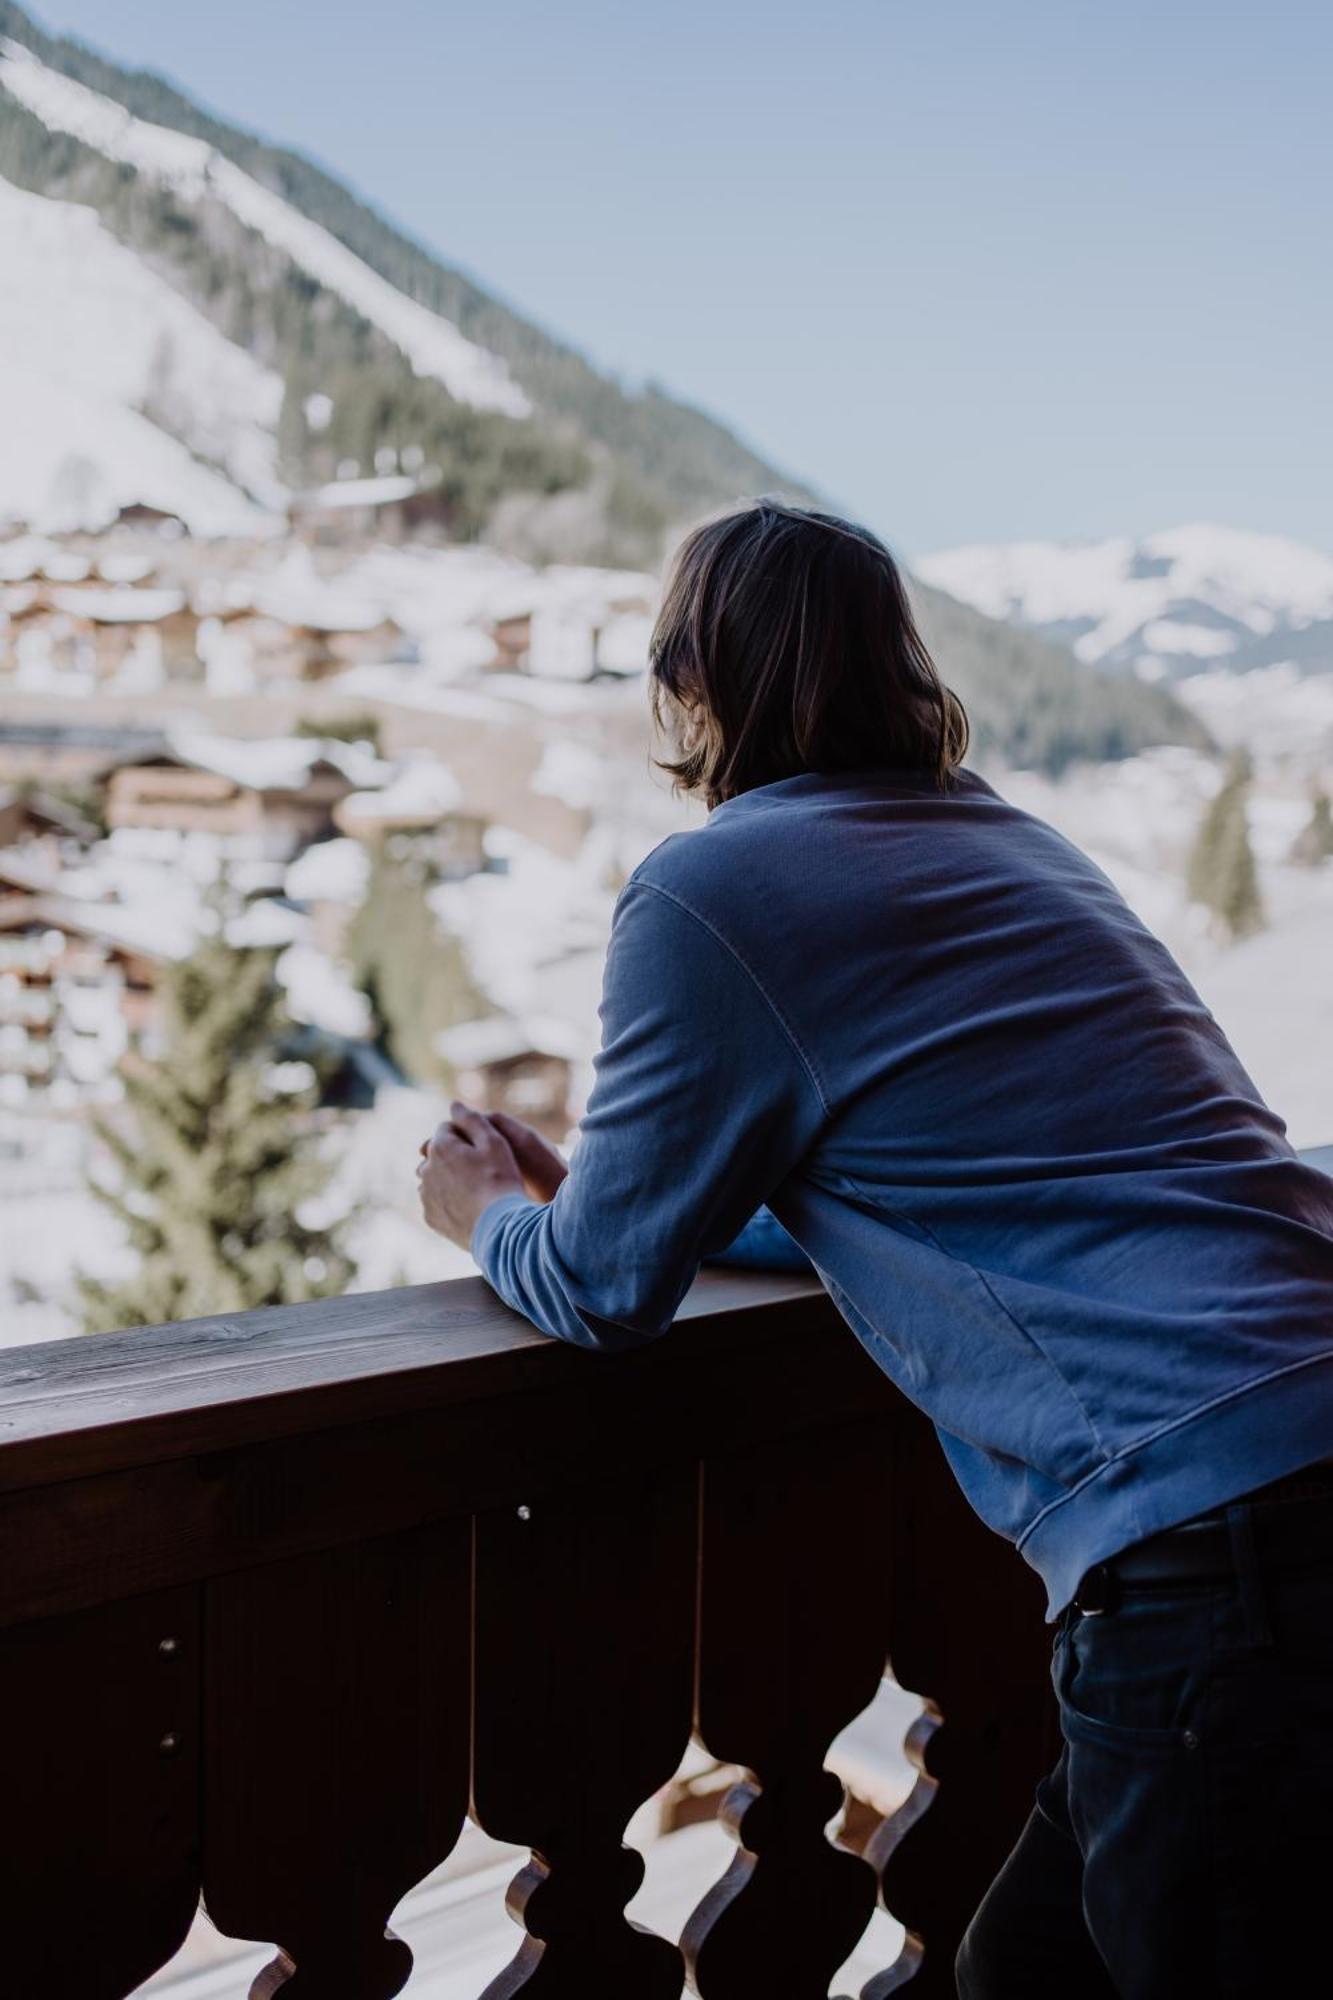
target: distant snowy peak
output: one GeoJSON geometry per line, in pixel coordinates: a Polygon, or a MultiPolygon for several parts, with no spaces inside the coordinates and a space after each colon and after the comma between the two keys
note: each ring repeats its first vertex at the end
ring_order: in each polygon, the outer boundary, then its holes
{"type": "Polygon", "coordinates": [[[237,218],[364,317],[401,351],[417,374],[439,380],[458,401],[516,416],[528,415],[531,405],[502,360],[468,340],[450,321],[401,293],[324,229],[200,139],[137,118],[119,104],[41,62],[30,50],[14,40],[0,40],[0,86],[51,130],[69,134],[109,159],[124,164],[190,203],[212,198],[224,204],[237,218]]]}
{"type": "Polygon", "coordinates": [[[1028,626],[1071,645],[1079,658],[1098,666],[1136,671],[1148,678],[1185,675],[1220,666],[1243,672],[1291,662],[1306,671],[1333,671],[1333,555],[1279,537],[1204,524],[1174,529],[1136,540],[1122,538],[1080,543],[1034,542],[970,545],[929,556],[915,566],[923,579],[991,616],[1028,626]]]}

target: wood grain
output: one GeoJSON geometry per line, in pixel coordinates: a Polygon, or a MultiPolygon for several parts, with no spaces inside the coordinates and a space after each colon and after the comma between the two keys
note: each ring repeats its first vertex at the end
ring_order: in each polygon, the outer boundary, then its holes
{"type": "MultiPolygon", "coordinates": [[[[481,1278],[442,1283],[0,1350],[0,1492],[188,1455],[228,1450],[251,1439],[289,1436],[433,1404],[453,1405],[514,1393],[535,1393],[646,1358],[589,1353],[548,1338],[505,1307],[481,1278]]],[[[814,1279],[717,1271],[699,1277],[668,1342],[673,1365],[708,1356],[719,1346],[763,1345],[784,1326],[819,1325],[852,1340],[832,1305],[814,1279]]]]}
{"type": "Polygon", "coordinates": [[[90,1612],[9,1630],[0,1636],[0,1929],[3,1933],[3,1993],[19,2000],[120,2000],[175,1954],[194,1916],[199,1896],[201,1674],[198,1591],[185,1589],[125,1600],[90,1612]]]}
{"type": "Polygon", "coordinates": [[[689,1741],[693,1681],[698,1479],[688,1462],[662,1474],[638,1472],[482,1515],[476,1526],[476,1644],[473,1809],[477,1822],[497,1838],[529,1846],[534,1856],[510,1890],[509,1911],[528,1933],[511,1967],[489,1986],[484,2000],[624,2000],[677,2000],[685,1972],[677,1948],[625,1921],[624,1907],[643,1881],[643,1860],[622,1844],[623,1829],[636,1807],[673,1777],[689,1741]]]}
{"type": "Polygon", "coordinates": [[[344,1547],[217,1578],[206,1596],[204,1901],[217,1928],[234,1936],[276,1940],[282,1953],[255,1986],[256,2000],[283,1990],[307,2000],[388,2000],[409,1978],[412,1954],[386,1930],[389,1916],[405,1892],[445,1859],[459,1838],[467,1806],[469,1732],[470,1538],[464,1523],[344,1547]]]}
{"type": "Polygon", "coordinates": [[[1038,1779],[1058,1755],[1058,1730],[1049,1680],[1050,1635],[1038,1580],[1009,1547],[986,1529],[966,1503],[929,1428],[919,1419],[905,1423],[895,1459],[893,1495],[887,1530],[892,1547],[891,1660],[897,1680],[926,1699],[907,1746],[921,1773],[910,1797],[871,1840],[867,1856],[880,1873],[882,1902],[909,1933],[900,1961],[865,1986],[860,2000],[878,2000],[904,1989],[916,2000],[954,2000],[954,1955],[976,1906],[1020,1833],[1038,1779]]]}
{"type": "Polygon", "coordinates": [[[1035,1581],[965,1507],[927,1425],[872,1363],[813,1280],[720,1273],[701,1278],[669,1338],[626,1356],[587,1354],[543,1338],[472,1280],[4,1352],[0,1357],[0,1733],[6,1813],[0,1832],[0,1915],[14,2000],[120,2000],[173,1952],[194,1910],[201,1878],[220,1927],[279,1946],[254,2000],[387,2000],[408,1979],[410,1956],[384,1929],[396,1901],[452,1849],[470,1792],[482,1825],[533,1850],[510,1900],[525,1936],[487,2000],[677,2000],[687,1963],[701,2000],[823,2000],[880,1891],[910,1930],[906,1951],[864,1993],[948,1994],[957,1936],[1021,1820],[1050,1746],[1045,1637],[1035,1581]],[[750,1773],[726,1808],[738,1854],[677,1947],[625,1921],[640,1863],[621,1843],[628,1818],[678,1768],[693,1708],[706,1747],[750,1773]],[[932,1700],[916,1733],[922,1783],[859,1858],[826,1836],[840,1790],[822,1766],[832,1736],[871,1700],[887,1651],[900,1677],[932,1700]]]}

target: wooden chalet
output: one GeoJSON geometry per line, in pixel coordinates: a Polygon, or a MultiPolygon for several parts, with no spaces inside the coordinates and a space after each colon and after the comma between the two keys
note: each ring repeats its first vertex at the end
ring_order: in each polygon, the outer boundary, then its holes
{"type": "Polygon", "coordinates": [[[106,817],[110,828],[164,829],[183,834],[210,833],[267,859],[288,860],[307,844],[333,832],[335,809],[375,767],[374,760],[348,746],[301,738],[257,740],[181,736],[146,757],[127,761],[109,772],[106,783],[106,817]]]}
{"type": "Polygon", "coordinates": [[[15,878],[14,864],[0,855],[0,1073],[21,1081],[21,1090],[49,1090],[69,1101],[102,1095],[127,1049],[150,1047],[159,1025],[159,988],[162,971],[177,954],[178,942],[156,936],[140,914],[89,904],[15,878]]]}
{"type": "Polygon", "coordinates": [[[485,816],[467,807],[462,790],[452,771],[430,752],[407,757],[387,783],[375,790],[354,792],[339,803],[333,816],[340,830],[371,847],[401,837],[410,838],[415,846],[426,853],[437,879],[456,880],[481,871],[487,865],[486,836],[490,823],[485,816]]]}
{"type": "Polygon", "coordinates": [[[569,1135],[572,1119],[570,1103],[573,1066],[578,1053],[577,1040],[562,1021],[496,1015],[461,1023],[439,1034],[435,1045],[452,1072],[456,1093],[482,1111],[504,1111],[533,1125],[552,1141],[561,1142],[569,1135]]]}
{"type": "Polygon", "coordinates": [[[31,582],[10,587],[5,593],[0,631],[0,668],[37,682],[49,676],[81,676],[98,685],[129,681],[138,686],[154,686],[167,679],[199,678],[198,619],[182,590],[94,583],[58,584],[31,582]]]}

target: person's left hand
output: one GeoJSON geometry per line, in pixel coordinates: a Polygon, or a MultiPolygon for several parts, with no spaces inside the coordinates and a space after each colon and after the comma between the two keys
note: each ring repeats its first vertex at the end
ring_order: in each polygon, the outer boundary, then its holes
{"type": "Polygon", "coordinates": [[[422,1158],[417,1171],[423,1215],[428,1226],[460,1247],[468,1250],[475,1225],[483,1210],[501,1194],[524,1192],[522,1175],[509,1144],[486,1117],[457,1100],[450,1106],[450,1116],[421,1147],[422,1158]]]}

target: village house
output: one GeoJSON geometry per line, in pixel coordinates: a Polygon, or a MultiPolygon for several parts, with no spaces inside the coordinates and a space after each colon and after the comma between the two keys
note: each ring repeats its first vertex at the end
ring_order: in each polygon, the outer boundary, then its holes
{"type": "Polygon", "coordinates": [[[126,761],[109,772],[106,782],[106,819],[110,829],[165,830],[182,836],[211,835],[222,841],[231,856],[280,861],[290,859],[305,846],[334,832],[334,810],[348,795],[375,782],[385,769],[367,750],[352,745],[301,737],[254,740],[181,732],[149,756],[126,761]]]}
{"type": "Polygon", "coordinates": [[[0,783],[0,850],[21,850],[25,859],[36,858],[54,867],[65,849],[88,845],[99,833],[92,821],[71,804],[36,786],[17,786],[0,783]]]}
{"type": "Polygon", "coordinates": [[[402,629],[394,620],[369,610],[365,614],[309,611],[293,619],[250,605],[224,608],[208,616],[201,629],[200,642],[210,692],[227,693],[278,682],[315,682],[361,664],[397,659],[407,645],[402,629]]]}
{"type": "Polygon", "coordinates": [[[454,774],[430,752],[407,756],[389,782],[377,789],[352,793],[335,807],[334,820],[341,831],[370,846],[401,836],[410,837],[427,856],[438,880],[458,880],[481,871],[489,864],[486,849],[487,819],[464,807],[462,791],[454,774]]]}
{"type": "Polygon", "coordinates": [[[451,511],[438,481],[396,472],[368,477],[338,480],[292,496],[288,504],[288,518],[293,533],[308,545],[329,547],[362,545],[367,541],[399,543],[412,539],[448,538],[451,511]]]}
{"type": "Polygon", "coordinates": [[[7,869],[0,859],[0,1103],[23,1105],[34,1090],[49,1093],[49,1102],[64,1109],[109,1095],[117,1064],[131,1046],[151,1055],[160,1023],[158,994],[161,973],[172,955],[159,927],[144,913],[82,903],[73,898],[6,882],[7,869]]]}
{"type": "Polygon", "coordinates": [[[587,681],[601,675],[634,676],[645,670],[657,585],[651,576],[576,566],[555,565],[528,578],[521,594],[493,612],[486,626],[495,651],[488,667],[491,672],[519,672],[550,680],[587,681]]]}
{"type": "Polygon", "coordinates": [[[199,677],[198,621],[183,590],[83,583],[54,585],[46,581],[31,580],[7,587],[0,595],[0,671],[13,672],[21,683],[37,686],[71,677],[93,686],[157,687],[166,679],[190,679],[199,677]]]}
{"type": "Polygon", "coordinates": [[[67,785],[81,789],[100,789],[109,770],[122,763],[145,759],[161,748],[165,740],[161,729],[125,724],[44,718],[15,720],[0,712],[0,783],[21,785],[67,785]]]}
{"type": "Polygon", "coordinates": [[[528,1122],[554,1143],[565,1140],[572,1122],[571,1093],[574,1063],[579,1053],[578,1036],[564,1021],[534,1016],[523,1018],[496,1015],[462,1023],[441,1032],[436,1039],[437,1050],[452,1071],[456,1093],[482,1112],[504,1112],[528,1122]]]}
{"type": "Polygon", "coordinates": [[[413,650],[401,625],[376,605],[319,577],[311,568],[287,569],[257,586],[241,581],[198,593],[195,600],[201,619],[198,644],[210,693],[227,694],[278,683],[320,681],[359,665],[405,660],[413,650]]]}

